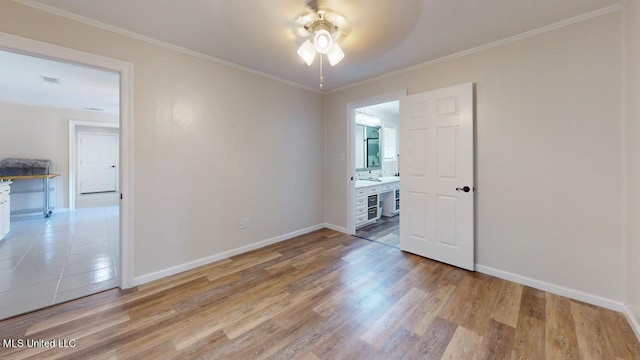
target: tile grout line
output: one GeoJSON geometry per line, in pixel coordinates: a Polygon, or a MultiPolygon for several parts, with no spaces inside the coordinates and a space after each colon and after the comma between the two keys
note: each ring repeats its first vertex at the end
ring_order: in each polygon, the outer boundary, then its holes
{"type": "Polygon", "coordinates": [[[67,264],[70,256],[72,247],[75,240],[75,235],[77,230],[78,229],[74,227],[73,234],[71,241],[69,245],[66,258],[61,270],[60,275],[58,279],[58,282],[54,291],[52,303],[53,306],[56,302],[56,299],[58,295],[59,289],[63,276],[67,264]]]}
{"type": "Polygon", "coordinates": [[[16,268],[20,265],[22,261],[31,250],[36,242],[40,239],[45,232],[46,224],[51,220],[47,220],[44,225],[45,225],[34,239],[31,244],[20,259],[16,264],[11,270],[12,274],[14,272],[16,268]]]}

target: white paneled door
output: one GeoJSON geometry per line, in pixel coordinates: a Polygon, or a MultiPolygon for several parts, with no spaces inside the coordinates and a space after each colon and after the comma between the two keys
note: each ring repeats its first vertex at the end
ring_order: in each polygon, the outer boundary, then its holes
{"type": "Polygon", "coordinates": [[[474,270],[474,204],[473,83],[460,85],[408,96],[400,99],[400,160],[402,212],[400,220],[400,246],[402,250],[469,270],[474,270]]]}
{"type": "Polygon", "coordinates": [[[79,177],[80,193],[84,194],[88,193],[107,192],[116,191],[118,158],[118,134],[101,134],[79,133],[79,140],[78,154],[79,164],[79,177]]]}

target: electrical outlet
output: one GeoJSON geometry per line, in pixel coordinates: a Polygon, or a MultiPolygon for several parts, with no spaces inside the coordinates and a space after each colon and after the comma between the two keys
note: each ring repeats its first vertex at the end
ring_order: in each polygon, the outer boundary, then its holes
{"type": "Polygon", "coordinates": [[[250,228],[249,227],[249,218],[245,218],[241,220],[239,224],[239,229],[241,230],[250,228]]]}

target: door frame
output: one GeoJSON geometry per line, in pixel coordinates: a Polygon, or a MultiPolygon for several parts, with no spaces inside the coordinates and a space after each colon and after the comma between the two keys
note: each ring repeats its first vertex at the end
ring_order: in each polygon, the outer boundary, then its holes
{"type": "Polygon", "coordinates": [[[6,33],[0,31],[0,49],[39,57],[112,71],[120,74],[120,168],[119,179],[121,196],[120,209],[120,288],[124,289],[133,287],[133,245],[134,223],[133,218],[134,200],[133,191],[134,187],[133,168],[133,81],[133,64],[128,62],[43,42],[6,33]]]}
{"type": "Polygon", "coordinates": [[[407,94],[407,90],[405,89],[347,103],[347,122],[346,126],[348,154],[346,163],[347,169],[346,190],[347,188],[346,204],[347,214],[347,230],[350,235],[356,235],[355,223],[354,205],[355,199],[355,178],[356,174],[354,166],[355,160],[355,142],[352,140],[355,133],[355,109],[392,101],[398,101],[407,94]]]}
{"type": "MultiPolygon", "coordinates": [[[[78,153],[79,149],[78,144],[79,137],[75,135],[80,133],[89,134],[93,133],[88,131],[77,132],[77,127],[81,126],[86,127],[109,128],[120,128],[118,123],[97,122],[77,120],[70,120],[69,123],[69,199],[69,211],[75,211],[76,209],[75,203],[79,172],[78,161],[78,153]]],[[[116,192],[120,191],[120,176],[118,176],[116,186],[116,192]]],[[[120,137],[118,133],[118,145],[120,142],[120,137]]],[[[120,164],[118,164],[118,171],[120,174],[120,164]]],[[[119,145],[118,152],[121,150],[119,145]]],[[[104,134],[96,132],[95,134],[104,134]]]]}

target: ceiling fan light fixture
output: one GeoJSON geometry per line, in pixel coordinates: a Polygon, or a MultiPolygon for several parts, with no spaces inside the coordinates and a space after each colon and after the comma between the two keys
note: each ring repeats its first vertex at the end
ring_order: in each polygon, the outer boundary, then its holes
{"type": "Polygon", "coordinates": [[[334,43],[333,45],[327,54],[327,57],[329,62],[331,66],[335,66],[337,64],[343,59],[345,55],[341,48],[338,44],[334,43]]]}
{"type": "Polygon", "coordinates": [[[292,29],[294,34],[298,37],[306,39],[299,47],[297,52],[307,65],[311,65],[318,54],[320,59],[319,63],[320,71],[320,88],[323,88],[324,77],[323,74],[323,55],[326,55],[328,61],[331,66],[338,64],[345,56],[343,49],[336,43],[349,33],[348,23],[344,17],[327,9],[319,7],[316,1],[307,0],[306,4],[311,9],[295,19],[292,29]]]}
{"type": "Polygon", "coordinates": [[[313,62],[315,58],[316,54],[316,50],[314,46],[311,42],[310,40],[306,40],[299,48],[297,51],[298,55],[303,59],[308,66],[310,66],[313,62]]]}
{"type": "Polygon", "coordinates": [[[326,54],[330,51],[334,44],[332,35],[328,30],[324,29],[319,29],[314,32],[314,43],[316,51],[322,54],[326,54]]]}

